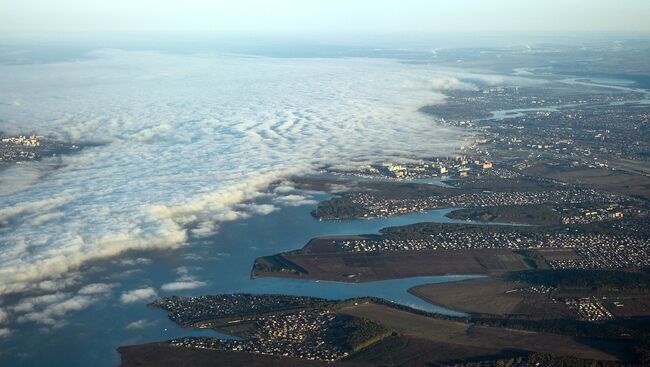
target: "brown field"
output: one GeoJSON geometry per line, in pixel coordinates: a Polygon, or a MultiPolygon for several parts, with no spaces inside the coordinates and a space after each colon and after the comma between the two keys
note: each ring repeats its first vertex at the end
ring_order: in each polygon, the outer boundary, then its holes
{"type": "Polygon", "coordinates": [[[360,352],[353,355],[345,361],[352,366],[391,366],[410,367],[433,366],[444,366],[465,361],[499,358],[503,354],[495,355],[493,351],[488,349],[443,343],[401,335],[387,338],[360,352]]]}
{"type": "Polygon", "coordinates": [[[250,334],[254,332],[258,328],[256,323],[252,321],[244,321],[239,322],[221,323],[217,323],[210,325],[211,328],[219,332],[230,335],[237,336],[243,338],[248,338],[250,334]]]}
{"type": "Polygon", "coordinates": [[[495,355],[493,350],[435,342],[424,339],[398,335],[387,338],[341,361],[330,363],[234,352],[179,348],[160,343],[122,347],[118,349],[122,357],[121,367],[223,367],[277,367],[283,366],[292,367],[319,367],[323,366],[340,367],[398,366],[405,367],[414,367],[446,365],[450,362],[486,358],[497,358],[503,355],[495,355]]]}
{"type": "Polygon", "coordinates": [[[486,272],[474,257],[469,254],[431,254],[419,253],[379,254],[335,254],[313,255],[291,256],[287,258],[308,270],[307,277],[316,279],[329,280],[346,280],[356,282],[360,282],[384,279],[391,279],[431,275],[462,274],[477,274],[486,272]]]}
{"type": "Polygon", "coordinates": [[[540,319],[575,318],[577,315],[563,304],[552,302],[550,296],[545,294],[534,294],[526,292],[512,292],[512,290],[524,287],[525,284],[511,282],[493,278],[480,278],[451,283],[428,284],[411,288],[409,292],[430,303],[440,305],[447,308],[475,314],[483,314],[540,319]]]}
{"type": "Polygon", "coordinates": [[[454,282],[454,285],[448,284],[429,284],[411,288],[409,292],[428,302],[446,307],[447,308],[470,313],[482,313],[498,315],[504,315],[511,314],[514,309],[524,300],[520,297],[511,293],[505,293],[518,287],[514,282],[507,282],[491,278],[478,279],[468,280],[458,282],[454,282]]]}
{"type": "Polygon", "coordinates": [[[482,326],[448,320],[436,319],[392,308],[387,306],[370,303],[366,303],[355,306],[349,306],[339,311],[357,317],[363,317],[378,322],[395,329],[406,336],[429,340],[433,342],[465,347],[478,348],[484,353],[489,352],[495,354],[501,353],[505,350],[520,350],[589,359],[608,360],[618,360],[616,356],[577,341],[576,338],[560,335],[482,326]]]}
{"type": "Polygon", "coordinates": [[[216,351],[174,347],[164,343],[149,344],[121,347],[117,349],[121,356],[121,367],[205,367],[209,366],[216,367],[235,367],[239,366],[254,367],[273,367],[277,366],[298,367],[307,367],[326,366],[327,363],[302,360],[298,359],[227,351],[216,351]]]}
{"type": "Polygon", "coordinates": [[[534,251],[541,254],[545,259],[550,261],[563,260],[578,260],[582,258],[576,253],[574,249],[568,248],[563,249],[559,248],[557,249],[538,249],[534,251]]]}
{"type": "Polygon", "coordinates": [[[272,272],[253,270],[253,277],[286,277],[337,281],[358,282],[424,276],[473,274],[488,274],[528,269],[523,256],[506,249],[449,250],[362,253],[340,252],[333,250],[331,243],[325,239],[312,240],[303,250],[281,254],[285,259],[305,269],[308,273],[272,272]]]}
{"type": "Polygon", "coordinates": [[[641,294],[637,295],[624,295],[608,296],[607,299],[602,302],[605,307],[612,312],[615,316],[620,317],[650,316],[650,295],[646,294],[641,294]]]}
{"type": "Polygon", "coordinates": [[[537,164],[525,170],[526,174],[549,178],[573,184],[583,184],[592,186],[599,189],[615,192],[624,195],[630,195],[650,199],[650,177],[645,174],[631,173],[634,172],[645,172],[648,168],[643,162],[621,161],[619,164],[621,170],[616,171],[600,168],[580,168],[574,169],[566,167],[560,167],[544,164],[537,164]],[[638,166],[636,170],[631,169],[636,165],[638,166]]]}
{"type": "Polygon", "coordinates": [[[627,159],[620,159],[618,160],[614,160],[609,162],[611,167],[627,172],[645,175],[650,174],[650,162],[638,161],[631,160],[627,159]]]}

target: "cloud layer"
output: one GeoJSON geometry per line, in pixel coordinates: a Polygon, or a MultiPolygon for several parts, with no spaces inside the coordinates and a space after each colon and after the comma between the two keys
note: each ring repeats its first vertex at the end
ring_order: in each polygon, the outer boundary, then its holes
{"type": "Polygon", "coordinates": [[[157,297],[157,294],[154,288],[149,287],[138,289],[129,291],[123,292],[120,297],[120,301],[124,304],[126,304],[146,301],[157,297]]]}
{"type": "MultiPolygon", "coordinates": [[[[93,283],[83,287],[75,293],[61,292],[57,292],[43,295],[24,298],[17,303],[9,307],[17,323],[34,323],[44,325],[48,327],[60,327],[66,323],[65,316],[69,313],[83,310],[96,303],[106,299],[110,295],[115,284],[93,283]]],[[[5,312],[5,318],[8,318],[8,312],[5,312]]]]}
{"type": "MultiPolygon", "coordinates": [[[[162,249],[183,246],[190,236],[205,236],[215,232],[220,222],[271,212],[274,206],[245,203],[259,196],[270,182],[326,164],[351,164],[373,160],[445,153],[457,148],[462,138],[458,131],[439,126],[429,117],[416,112],[421,105],[442,102],[444,97],[438,89],[469,88],[460,72],[436,70],[428,66],[406,65],[391,61],[346,59],[306,60],[204,55],[183,55],[105,50],[92,53],[88,59],[57,63],[0,66],[0,131],[19,133],[36,132],[76,141],[103,142],[100,146],[88,148],[76,155],[61,158],[62,167],[39,179],[30,166],[28,188],[5,188],[0,198],[0,295],[35,288],[45,280],[54,279],[65,286],[65,275],[90,260],[113,256],[131,249],[162,249]]],[[[312,201],[291,192],[275,192],[275,206],[306,204],[312,201]]],[[[86,294],[93,294],[91,287],[59,309],[45,310],[43,317],[57,315],[72,307],[83,307],[86,294]]],[[[166,286],[170,289],[187,289],[201,284],[180,281],[166,286]]],[[[472,79],[494,80],[491,76],[471,75],[472,79]]],[[[128,301],[139,294],[124,294],[121,301],[128,301]]]]}

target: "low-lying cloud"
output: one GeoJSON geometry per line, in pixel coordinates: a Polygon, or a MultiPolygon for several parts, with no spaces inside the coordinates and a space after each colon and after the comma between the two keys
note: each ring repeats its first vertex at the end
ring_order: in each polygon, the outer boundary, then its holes
{"type": "Polygon", "coordinates": [[[157,297],[157,293],[154,288],[148,287],[145,288],[137,289],[129,291],[123,292],[120,297],[120,301],[124,304],[127,304],[147,301],[157,297]]]}
{"type": "Polygon", "coordinates": [[[91,295],[104,294],[111,293],[112,289],[117,286],[114,284],[97,283],[93,283],[83,286],[78,292],[79,294],[86,295],[91,295]]]}
{"type": "MultiPolygon", "coordinates": [[[[37,289],[39,283],[75,271],[90,260],[115,256],[129,250],[168,249],[186,245],[189,238],[214,235],[219,223],[272,212],[277,206],[314,204],[310,198],[299,196],[286,186],[276,188],[274,205],[251,204],[271,183],[299,173],[312,172],[323,165],[351,166],[376,160],[390,160],[449,153],[462,143],[460,131],[439,125],[430,117],[417,112],[421,105],[444,102],[443,90],[471,87],[463,78],[491,80],[490,76],[438,69],[425,65],[408,65],[386,60],[344,59],[277,59],[206,55],[180,55],[102,49],[83,60],[45,64],[0,65],[0,130],[18,133],[32,131],[78,142],[88,141],[105,143],[60,159],[61,167],[42,177],[32,173],[25,176],[29,187],[0,194],[0,294],[37,289]]],[[[83,293],[60,308],[40,311],[43,318],[89,304],[83,293]]],[[[155,296],[155,290],[147,288],[121,294],[122,303],[136,302],[155,296]]],[[[181,281],[167,284],[169,290],[201,285],[199,281],[181,281]]],[[[43,284],[55,292],[57,284],[43,284]]],[[[60,278],[58,285],[67,286],[60,278]]]]}
{"type": "Polygon", "coordinates": [[[34,323],[51,327],[58,327],[66,324],[65,318],[67,314],[85,309],[94,304],[108,298],[117,284],[93,283],[82,287],[75,292],[58,292],[36,296],[27,297],[8,307],[6,311],[0,310],[0,324],[11,318],[20,323],[34,323]]]}
{"type": "Polygon", "coordinates": [[[155,322],[150,321],[143,319],[129,323],[123,328],[126,330],[138,330],[146,328],[151,326],[155,324],[155,322]]]}
{"type": "Polygon", "coordinates": [[[8,336],[10,336],[12,332],[11,329],[7,328],[0,328],[0,338],[10,337],[8,336]]]}
{"type": "Polygon", "coordinates": [[[178,275],[178,279],[172,282],[166,283],[161,286],[161,290],[168,292],[172,292],[186,290],[190,290],[200,288],[206,286],[208,283],[204,281],[198,280],[190,273],[190,269],[184,266],[182,266],[175,269],[175,270],[178,275]]]}
{"type": "Polygon", "coordinates": [[[171,292],[183,290],[188,290],[195,289],[203,287],[207,285],[207,283],[203,281],[193,280],[189,280],[187,281],[179,281],[167,283],[162,285],[161,288],[164,291],[171,292]]]}
{"type": "Polygon", "coordinates": [[[82,310],[97,302],[99,299],[88,296],[83,296],[79,295],[68,298],[56,303],[51,304],[39,311],[33,311],[18,317],[17,320],[19,323],[28,322],[32,322],[52,326],[59,326],[63,321],[65,315],[70,312],[82,310]]]}

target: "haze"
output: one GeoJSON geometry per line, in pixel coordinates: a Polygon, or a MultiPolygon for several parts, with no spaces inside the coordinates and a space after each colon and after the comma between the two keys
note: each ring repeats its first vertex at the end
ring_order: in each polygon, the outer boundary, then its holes
{"type": "Polygon", "coordinates": [[[246,33],[269,34],[336,34],[349,36],[356,33],[375,34],[402,32],[410,33],[461,32],[599,31],[650,32],[650,24],[647,20],[650,13],[650,2],[643,0],[602,1],[584,0],[556,0],[534,1],[501,0],[483,1],[476,0],[402,1],[335,1],[263,0],[225,1],[190,0],[186,1],[154,0],[129,1],[125,0],[103,1],[62,0],[54,4],[47,0],[2,0],[0,15],[0,35],[9,40],[30,35],[46,35],[52,37],[88,35],[94,33],[156,32],[206,32],[218,34],[246,33]]]}

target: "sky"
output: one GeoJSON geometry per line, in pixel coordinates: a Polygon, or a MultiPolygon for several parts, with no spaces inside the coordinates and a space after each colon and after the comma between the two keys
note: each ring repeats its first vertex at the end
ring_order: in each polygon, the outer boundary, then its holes
{"type": "Polygon", "coordinates": [[[0,35],[5,38],[41,35],[56,37],[93,33],[170,32],[207,32],[217,34],[352,34],[356,33],[375,34],[400,32],[411,33],[453,32],[596,31],[650,32],[650,1],[644,0],[457,0],[407,0],[403,1],[381,0],[239,0],[235,1],[211,0],[113,0],[109,1],[91,0],[0,0],[0,35]]]}

